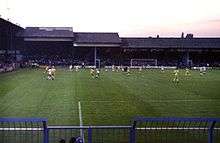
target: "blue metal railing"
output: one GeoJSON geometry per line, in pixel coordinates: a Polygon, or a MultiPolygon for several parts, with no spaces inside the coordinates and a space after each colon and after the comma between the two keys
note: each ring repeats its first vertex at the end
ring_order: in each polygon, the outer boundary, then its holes
{"type": "Polygon", "coordinates": [[[0,118],[0,142],[3,143],[18,143],[29,142],[36,143],[34,142],[48,143],[47,139],[48,139],[47,120],[48,119],[42,118],[0,118]]]}
{"type": "Polygon", "coordinates": [[[58,140],[63,139],[67,141],[72,137],[79,138],[77,137],[81,137],[80,134],[80,130],[83,130],[83,134],[84,140],[82,137],[81,140],[87,143],[100,142],[100,143],[103,142],[107,143],[108,142],[129,142],[129,132],[131,128],[131,126],[82,126],[84,127],[76,126],[48,126],[49,131],[50,135],[49,140],[50,142],[54,142],[58,140]]]}
{"type": "Polygon", "coordinates": [[[220,118],[155,118],[135,117],[131,126],[65,126],[47,126],[47,119],[43,118],[0,118],[0,142],[5,143],[21,143],[25,142],[34,143],[58,143],[62,139],[67,141],[68,143],[70,139],[78,139],[79,142],[92,143],[114,143],[118,142],[143,143],[147,142],[160,143],[170,143],[174,142],[183,143],[220,143],[220,118]],[[80,134],[83,133],[83,136],[80,134]]]}
{"type": "Polygon", "coordinates": [[[220,131],[220,118],[151,118],[141,117],[137,117],[134,119],[133,126],[133,130],[134,130],[131,138],[131,142],[134,143],[138,141],[139,142],[146,139],[156,143],[156,142],[160,142],[162,140],[166,140],[166,142],[172,142],[172,140],[175,140],[179,142],[179,143],[184,142],[190,143],[189,142],[195,143],[204,142],[204,141],[208,143],[220,142],[220,135],[218,131],[219,129],[220,131]],[[159,139],[160,137],[160,141],[156,141],[159,139]]]}
{"type": "Polygon", "coordinates": [[[3,122],[33,122],[38,123],[36,122],[40,123],[47,122],[49,121],[45,118],[0,118],[0,123],[3,122]]]}

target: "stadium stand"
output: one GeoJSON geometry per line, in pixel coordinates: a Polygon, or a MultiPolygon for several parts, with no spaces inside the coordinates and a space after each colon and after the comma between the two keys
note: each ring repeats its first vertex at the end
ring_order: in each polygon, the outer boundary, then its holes
{"type": "Polygon", "coordinates": [[[196,38],[189,34],[189,36],[177,38],[165,38],[157,36],[157,37],[140,38],[126,37],[128,38],[119,37],[118,33],[108,33],[86,32],[74,32],[72,27],[26,27],[25,29],[1,18],[0,20],[1,25],[0,53],[1,65],[2,68],[3,63],[17,63],[25,65],[24,63],[29,63],[28,65],[35,63],[40,64],[68,65],[70,64],[77,65],[84,63],[88,66],[96,65],[97,63],[103,67],[114,65],[122,66],[120,65],[129,66],[131,59],[155,59],[158,66],[176,66],[180,67],[203,66],[207,65],[216,67],[220,66],[220,38],[196,38]]]}
{"type": "Polygon", "coordinates": [[[73,31],[74,30],[70,27],[26,27],[25,30],[17,34],[18,37],[20,37],[24,38],[24,41],[73,41],[74,36],[73,31]]]}
{"type": "Polygon", "coordinates": [[[77,32],[79,33],[75,33],[73,34],[77,37],[76,38],[74,42],[76,44],[119,44],[115,46],[120,46],[121,40],[118,34],[119,33],[83,33],[77,32]]]}
{"type": "MultiPolygon", "coordinates": [[[[102,65],[129,65],[131,59],[135,59],[139,58],[146,59],[157,59],[158,65],[181,66],[196,66],[206,65],[208,62],[210,66],[219,66],[219,47],[219,38],[195,38],[191,39],[173,38],[119,38],[118,33],[74,33],[73,40],[67,39],[64,40],[62,36],[57,39],[49,39],[45,36],[42,36],[41,39],[27,36],[24,39],[25,45],[32,49],[41,53],[46,51],[40,50],[44,47],[48,47],[47,49],[53,48],[55,52],[57,49],[59,52],[59,47],[62,47],[62,51],[67,54],[63,57],[69,57],[75,60],[82,61],[83,61],[88,65],[94,65],[96,59],[101,59],[102,65]],[[117,57],[117,61],[113,60],[117,57]],[[203,55],[206,55],[205,59],[203,55]]],[[[29,55],[32,55],[33,52],[30,52],[29,55]]]]}
{"type": "Polygon", "coordinates": [[[16,36],[16,32],[17,33],[24,29],[23,28],[8,21],[1,18],[0,19],[0,72],[13,71],[18,65],[19,60],[17,60],[17,56],[20,54],[18,50],[20,48],[24,45],[21,44],[23,43],[21,39],[16,36]]]}

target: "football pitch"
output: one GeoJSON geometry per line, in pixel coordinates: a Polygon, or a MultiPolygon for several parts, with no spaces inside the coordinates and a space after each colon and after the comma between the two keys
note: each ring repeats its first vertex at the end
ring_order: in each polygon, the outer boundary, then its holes
{"type": "Polygon", "coordinates": [[[58,69],[56,73],[56,79],[52,81],[46,79],[42,69],[23,69],[12,72],[0,74],[0,117],[41,117],[48,118],[49,125],[130,125],[133,117],[137,116],[154,117],[220,117],[220,70],[209,70],[204,76],[200,76],[198,71],[190,71],[191,75],[188,77],[184,76],[185,70],[180,70],[180,82],[177,84],[172,82],[173,75],[172,70],[167,70],[163,73],[159,70],[144,70],[140,72],[137,70],[131,70],[131,74],[128,76],[124,72],[101,71],[100,78],[94,80],[90,75],[90,70],[80,70],[79,72],[69,71],[66,69],[58,69]]]}

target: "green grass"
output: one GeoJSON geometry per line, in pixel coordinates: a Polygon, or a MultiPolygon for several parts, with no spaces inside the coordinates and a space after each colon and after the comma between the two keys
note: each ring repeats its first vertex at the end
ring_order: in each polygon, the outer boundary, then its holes
{"type": "Polygon", "coordinates": [[[89,70],[82,70],[79,72],[70,72],[64,69],[58,69],[55,81],[46,80],[41,69],[24,69],[9,73],[0,74],[0,117],[45,117],[49,119],[49,125],[79,125],[79,119],[78,102],[80,102],[82,107],[82,116],[84,125],[130,125],[132,118],[136,116],[157,117],[220,117],[220,70],[209,70],[205,76],[200,76],[198,71],[191,71],[191,77],[184,77],[184,71],[180,71],[180,83],[175,85],[172,81],[172,71],[168,70],[163,73],[159,70],[148,70],[140,72],[132,70],[130,77],[121,72],[107,72],[101,71],[101,79],[94,79],[90,77],[89,70]]]}

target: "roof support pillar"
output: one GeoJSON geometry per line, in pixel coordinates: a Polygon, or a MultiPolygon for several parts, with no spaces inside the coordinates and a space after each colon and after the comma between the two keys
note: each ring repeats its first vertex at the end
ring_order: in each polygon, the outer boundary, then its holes
{"type": "Polygon", "coordinates": [[[97,54],[97,50],[95,46],[94,49],[94,66],[96,69],[96,62],[97,54]]]}
{"type": "Polygon", "coordinates": [[[190,63],[189,65],[190,61],[189,51],[187,50],[183,52],[182,52],[181,56],[182,54],[181,59],[181,64],[182,62],[181,66],[188,67],[189,67],[190,63]]]}
{"type": "Polygon", "coordinates": [[[188,49],[185,53],[185,64],[188,68],[189,66],[189,59],[190,61],[189,56],[189,52],[188,49]]]}

